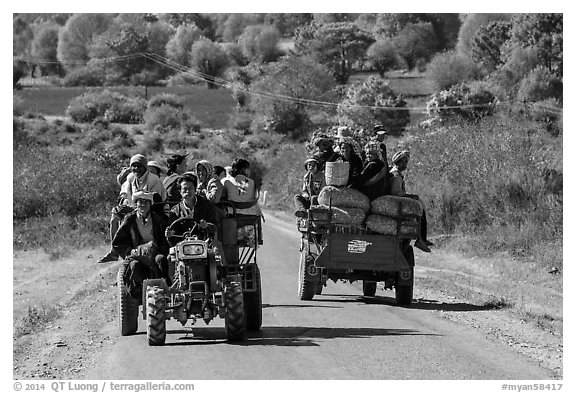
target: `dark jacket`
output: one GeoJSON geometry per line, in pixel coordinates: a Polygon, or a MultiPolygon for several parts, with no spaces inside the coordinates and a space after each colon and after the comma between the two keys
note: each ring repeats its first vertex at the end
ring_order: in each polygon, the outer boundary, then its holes
{"type": "MultiPolygon", "coordinates": [[[[125,216],[125,217],[113,239],[112,244],[113,249],[115,250],[124,258],[128,255],[131,250],[136,248],[140,245],[144,243],[137,226],[136,220],[137,216],[136,212],[133,212],[125,216]]],[[[168,219],[166,216],[151,212],[150,216],[152,220],[152,233],[154,241],[157,245],[159,254],[168,255],[169,251],[169,246],[165,236],[165,231],[168,225],[168,219]]]]}
{"type": "Polygon", "coordinates": [[[373,200],[381,196],[389,193],[389,185],[390,181],[387,167],[383,161],[379,159],[375,159],[369,161],[355,180],[349,187],[359,190],[371,199],[369,200],[373,200]],[[383,169],[385,171],[379,176],[377,181],[374,181],[383,169]]]}
{"type": "MultiPolygon", "coordinates": [[[[201,220],[217,225],[219,224],[219,217],[216,210],[215,206],[202,195],[196,195],[196,202],[192,218],[195,222],[199,222],[201,220]]],[[[179,218],[185,217],[189,216],[183,204],[183,201],[173,207],[170,212],[169,216],[170,222],[172,222],[179,218]]]]}
{"type": "Polygon", "coordinates": [[[363,167],[362,159],[357,154],[353,153],[352,154],[349,161],[344,155],[340,155],[343,161],[349,162],[349,177],[347,185],[351,185],[355,182],[357,177],[362,173],[363,167]]]}

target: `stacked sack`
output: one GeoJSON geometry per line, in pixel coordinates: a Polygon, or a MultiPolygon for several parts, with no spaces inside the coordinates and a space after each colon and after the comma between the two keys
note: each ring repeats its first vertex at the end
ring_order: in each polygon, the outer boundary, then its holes
{"type": "Polygon", "coordinates": [[[318,196],[318,201],[319,205],[310,207],[313,209],[322,209],[326,210],[332,207],[332,224],[355,225],[363,225],[367,213],[370,209],[370,202],[368,197],[359,191],[345,187],[340,187],[328,185],[323,188],[318,196]]]}
{"type": "Polygon", "coordinates": [[[419,201],[411,198],[386,195],[378,198],[371,202],[370,211],[365,223],[367,228],[377,233],[387,235],[397,235],[404,238],[418,238],[419,230],[419,219],[422,215],[423,209],[419,201]]]}

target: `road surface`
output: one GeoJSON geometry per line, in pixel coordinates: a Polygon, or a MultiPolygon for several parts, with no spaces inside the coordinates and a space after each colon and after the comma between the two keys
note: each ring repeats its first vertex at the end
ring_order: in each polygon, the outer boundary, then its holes
{"type": "MultiPolygon", "coordinates": [[[[259,249],[258,260],[262,275],[263,295],[263,326],[259,332],[249,332],[247,341],[239,344],[228,344],[225,339],[223,319],[216,318],[207,327],[202,320],[189,330],[173,320],[167,322],[166,346],[150,347],[147,343],[145,322],[140,317],[138,334],[119,338],[112,352],[107,353],[98,366],[86,375],[87,379],[173,380],[240,379],[390,379],[395,380],[416,379],[464,380],[475,379],[550,379],[548,372],[501,343],[490,341],[474,329],[455,324],[438,316],[431,309],[399,308],[394,305],[393,292],[378,290],[376,298],[362,298],[361,286],[331,281],[321,294],[310,301],[300,301],[297,296],[299,235],[294,226],[273,217],[268,217],[264,227],[264,246],[259,249]]],[[[110,324],[105,328],[116,333],[117,324],[110,324]]]]}

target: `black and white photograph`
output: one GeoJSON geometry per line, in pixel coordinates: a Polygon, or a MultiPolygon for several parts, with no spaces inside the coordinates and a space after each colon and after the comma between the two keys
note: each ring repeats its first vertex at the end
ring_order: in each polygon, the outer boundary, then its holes
{"type": "MultiPolygon", "coordinates": [[[[33,13],[35,5],[13,6],[12,268],[12,354],[10,391],[268,391],[272,389],[351,391],[367,389],[470,391],[571,390],[564,382],[563,111],[563,6],[553,3],[546,7],[462,13],[467,7],[406,6],[400,11],[384,2],[348,5],[344,14],[337,5],[291,7],[284,13],[264,4],[195,13],[144,12],[147,4],[136,5],[133,12],[33,13]]],[[[210,11],[209,5],[157,4],[150,10],[210,11]]],[[[69,4],[52,10],[79,9],[69,4]]]]}

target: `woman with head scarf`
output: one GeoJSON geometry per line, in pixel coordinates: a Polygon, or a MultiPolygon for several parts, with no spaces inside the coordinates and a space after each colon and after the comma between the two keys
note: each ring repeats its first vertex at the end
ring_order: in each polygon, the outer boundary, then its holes
{"type": "Polygon", "coordinates": [[[212,177],[213,171],[213,166],[209,161],[205,160],[200,160],[196,165],[196,173],[198,180],[197,193],[205,194],[209,181],[212,177]]]}
{"type": "Polygon", "coordinates": [[[351,137],[345,136],[338,139],[338,144],[340,157],[338,158],[344,161],[349,163],[349,176],[347,185],[353,184],[362,171],[363,167],[363,163],[361,157],[355,150],[356,141],[351,137]]]}
{"type": "Polygon", "coordinates": [[[186,160],[187,154],[182,155],[176,154],[167,159],[168,168],[167,175],[163,182],[167,195],[167,201],[170,207],[170,208],[177,204],[182,199],[180,194],[179,189],[177,182],[180,177],[183,173],[187,171],[187,164],[186,160]]]}

